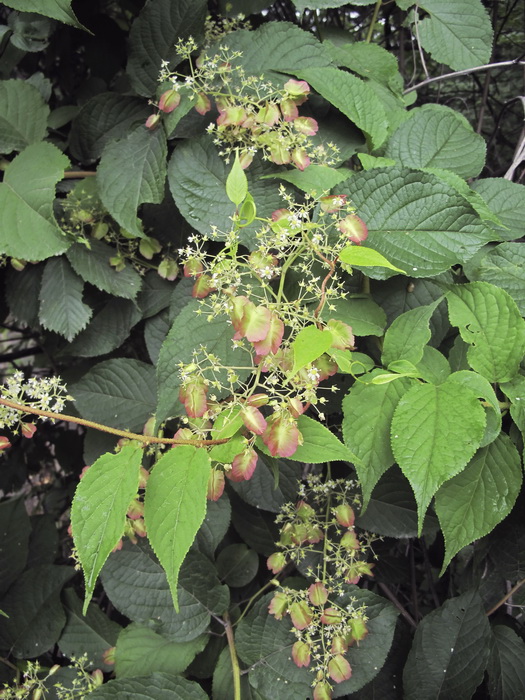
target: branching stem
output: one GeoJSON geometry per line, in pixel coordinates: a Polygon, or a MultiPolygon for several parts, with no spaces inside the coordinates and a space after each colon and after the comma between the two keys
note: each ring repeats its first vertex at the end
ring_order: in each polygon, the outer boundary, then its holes
{"type": "Polygon", "coordinates": [[[485,615],[490,616],[495,612],[511,598],[514,593],[525,583],[525,579],[522,579],[515,584],[502,599],[499,600],[485,615]]]}
{"type": "Polygon", "coordinates": [[[407,94],[413,91],[432,83],[460,76],[462,76],[495,68],[501,68],[515,65],[518,66],[525,66],[525,61],[509,60],[511,61],[505,61],[492,63],[479,66],[449,73],[439,76],[427,79],[419,83],[404,90],[403,94],[407,94]]]}

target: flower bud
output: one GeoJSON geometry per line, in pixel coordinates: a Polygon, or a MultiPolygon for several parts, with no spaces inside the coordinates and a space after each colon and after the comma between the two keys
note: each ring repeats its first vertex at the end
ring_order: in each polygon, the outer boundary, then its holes
{"type": "Polygon", "coordinates": [[[115,663],[115,654],[116,648],[117,647],[113,646],[104,651],[102,655],[102,661],[107,665],[114,665],[115,663]]]}
{"type": "Polygon", "coordinates": [[[179,267],[177,263],[173,260],[168,258],[164,258],[159,265],[157,271],[160,277],[169,281],[173,281],[177,278],[179,271],[179,267]]]}
{"type": "Polygon", "coordinates": [[[351,630],[351,641],[356,641],[358,642],[362,640],[367,636],[368,632],[365,622],[362,618],[358,618],[352,619],[348,622],[348,624],[351,630]]]}
{"type": "Polygon", "coordinates": [[[368,230],[366,225],[356,214],[350,214],[338,222],[337,228],[353,242],[359,244],[368,238],[368,230]]]}
{"type": "Polygon", "coordinates": [[[209,98],[204,92],[200,92],[197,97],[197,102],[196,100],[195,108],[198,113],[202,115],[206,114],[211,108],[211,103],[209,98]]]}
{"type": "Polygon", "coordinates": [[[153,114],[148,117],[145,123],[146,128],[152,130],[156,127],[160,120],[160,114],[156,113],[157,114],[153,114]]]}
{"type": "Polygon", "coordinates": [[[278,591],[274,595],[274,596],[270,602],[268,610],[269,610],[269,614],[273,615],[278,621],[283,618],[287,611],[289,602],[287,595],[283,592],[278,591]]]}
{"type": "Polygon", "coordinates": [[[189,258],[184,264],[183,271],[184,277],[197,277],[202,273],[204,269],[202,261],[197,258],[189,258]]]}
{"type": "Polygon", "coordinates": [[[313,700],[331,700],[332,696],[332,689],[329,683],[325,681],[319,681],[314,687],[313,700]]]}
{"type": "Polygon", "coordinates": [[[267,560],[267,567],[272,573],[276,574],[280,573],[286,565],[286,559],[285,555],[281,552],[276,552],[270,556],[267,560]]]}
{"type": "Polygon", "coordinates": [[[350,665],[346,659],[340,654],[338,654],[329,661],[328,666],[328,673],[334,682],[339,683],[349,679],[353,673],[350,665]]]}
{"type": "Polygon", "coordinates": [[[344,533],[341,539],[340,543],[343,548],[348,551],[356,551],[360,550],[360,544],[356,534],[353,530],[349,530],[344,533]]]}
{"type": "Polygon", "coordinates": [[[222,495],[224,491],[225,483],[224,472],[219,469],[212,469],[208,480],[207,493],[207,500],[218,501],[222,495]]]}
{"type": "Polygon", "coordinates": [[[249,480],[252,476],[257,465],[258,457],[257,453],[252,448],[248,448],[233,459],[231,471],[227,472],[227,476],[231,481],[238,482],[249,480]]]}
{"type": "Polygon", "coordinates": [[[179,105],[181,100],[181,96],[179,92],[173,88],[164,92],[161,96],[159,102],[159,110],[165,113],[171,113],[179,105]]]}
{"type": "Polygon", "coordinates": [[[341,525],[345,527],[353,527],[355,519],[355,515],[353,510],[349,504],[343,503],[336,507],[334,512],[337,522],[341,525]]]}
{"type": "Polygon", "coordinates": [[[334,654],[344,654],[348,649],[348,644],[344,637],[334,636],[332,639],[331,652],[334,654]]]}
{"type": "Polygon", "coordinates": [[[292,647],[292,658],[297,667],[307,667],[310,663],[310,646],[305,642],[300,641],[296,641],[292,647]]]}
{"type": "Polygon", "coordinates": [[[256,435],[262,435],[267,427],[267,423],[262,413],[254,405],[244,405],[240,412],[240,415],[246,428],[256,435]]]}
{"type": "Polygon", "coordinates": [[[304,80],[300,80],[290,79],[284,84],[284,88],[288,95],[295,97],[303,97],[309,94],[311,89],[308,83],[304,80]]]}
{"type": "Polygon", "coordinates": [[[318,129],[318,124],[316,120],[310,117],[303,117],[305,116],[296,118],[293,122],[293,128],[300,133],[309,136],[317,134],[318,129]]]}
{"type": "Polygon", "coordinates": [[[23,436],[27,438],[32,438],[37,430],[37,426],[33,423],[23,423],[22,426],[21,431],[23,436]]]}
{"type": "Polygon", "coordinates": [[[320,198],[320,206],[322,211],[326,213],[333,213],[338,211],[344,206],[347,196],[348,195],[327,195],[320,198]]]}
{"type": "Polygon", "coordinates": [[[310,165],[311,161],[307,154],[306,150],[303,148],[295,148],[292,152],[292,161],[295,166],[301,171],[306,169],[310,165]]]}
{"type": "Polygon", "coordinates": [[[269,398],[266,394],[260,393],[258,394],[254,394],[248,398],[246,403],[250,406],[260,407],[268,404],[269,398]]]}
{"type": "Polygon", "coordinates": [[[99,222],[92,227],[91,232],[91,236],[97,240],[101,240],[108,234],[109,228],[108,224],[103,222],[99,222]]]}
{"type": "Polygon", "coordinates": [[[311,584],[308,590],[309,599],[312,604],[318,606],[323,606],[328,599],[328,592],[326,588],[322,582],[318,581],[317,583],[311,584]]]}
{"type": "Polygon", "coordinates": [[[154,257],[153,256],[161,251],[162,247],[158,240],[154,238],[150,237],[145,237],[140,240],[139,247],[139,252],[145,259],[150,260],[154,257]]]}
{"type": "Polygon", "coordinates": [[[340,611],[332,607],[327,607],[323,612],[320,619],[323,624],[329,625],[333,625],[338,624],[342,622],[342,615],[340,611]]]}
{"type": "Polygon", "coordinates": [[[295,601],[290,607],[290,614],[293,626],[298,630],[302,630],[309,626],[313,619],[313,613],[306,601],[295,601]]]}
{"type": "Polygon", "coordinates": [[[206,297],[213,291],[217,288],[213,285],[211,276],[207,274],[201,274],[196,280],[193,286],[192,291],[192,297],[194,298],[201,299],[206,297]]]}
{"type": "Polygon", "coordinates": [[[19,272],[24,270],[27,264],[27,262],[19,259],[13,258],[11,258],[10,262],[11,266],[15,271],[19,272]]]}
{"type": "Polygon", "coordinates": [[[95,669],[91,674],[91,680],[94,686],[94,687],[98,687],[102,685],[104,682],[104,675],[101,669],[95,669]]]}

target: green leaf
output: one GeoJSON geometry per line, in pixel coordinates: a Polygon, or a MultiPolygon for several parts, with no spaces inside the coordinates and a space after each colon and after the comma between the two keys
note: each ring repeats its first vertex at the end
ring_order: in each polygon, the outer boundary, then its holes
{"type": "Polygon", "coordinates": [[[132,328],[141,319],[141,314],[133,301],[124,299],[114,298],[109,301],[95,317],[86,329],[80,333],[64,352],[68,354],[83,357],[94,357],[108,353],[121,346],[128,337],[132,328]]]}
{"type": "Polygon", "coordinates": [[[430,17],[424,19],[418,23],[419,38],[424,49],[430,53],[435,61],[449,66],[454,70],[462,70],[482,65],[490,61],[492,46],[492,29],[490,19],[480,0],[424,0],[419,6],[429,13],[430,17]]]}
{"type": "Polygon", "coordinates": [[[413,380],[402,378],[396,381],[380,385],[355,382],[343,400],[343,420],[342,427],[345,443],[359,458],[356,468],[361,485],[363,497],[363,506],[365,509],[374,487],[384,472],[395,463],[390,443],[390,428],[394,411],[400,399],[413,384],[413,380]]]}
{"type": "Polygon", "coordinates": [[[293,367],[288,376],[293,377],[296,373],[321,356],[331,347],[333,340],[332,334],[328,331],[319,330],[315,325],[310,325],[300,330],[297,334],[290,346],[293,352],[293,367]]]}
{"type": "Polygon", "coordinates": [[[78,381],[70,387],[76,401],[76,407],[82,417],[99,422],[115,428],[126,428],[133,431],[141,431],[144,425],[154,412],[156,400],[155,373],[152,366],[136,360],[125,358],[117,358],[98,363],[78,381]]]}
{"type": "Polygon", "coordinates": [[[253,549],[266,557],[270,556],[275,550],[275,543],[279,537],[279,533],[275,521],[275,514],[265,512],[259,508],[250,506],[233,493],[230,496],[232,504],[232,523],[235,529],[244,542],[253,549]]]}
{"type": "Polygon", "coordinates": [[[229,545],[220,551],[216,561],[217,571],[220,579],[224,581],[229,587],[241,587],[247,585],[256,576],[259,566],[259,557],[256,551],[247,547],[244,543],[229,545]]]}
{"type": "Polygon", "coordinates": [[[47,261],[44,270],[40,295],[40,306],[39,319],[44,327],[63,336],[70,342],[88,323],[92,314],[91,308],[82,302],[84,282],[72,269],[66,258],[62,257],[56,257],[47,261]]]}
{"type": "Polygon", "coordinates": [[[92,691],[90,700],[146,700],[193,700],[208,700],[208,697],[202,689],[199,684],[167,673],[155,672],[149,676],[133,678],[127,678],[112,680],[100,687],[92,691]]]}
{"type": "Polygon", "coordinates": [[[56,223],[53,212],[53,205],[56,183],[63,178],[64,170],[69,166],[69,160],[54,146],[49,143],[43,142],[33,144],[24,149],[5,169],[3,181],[0,185],[0,253],[24,260],[39,261],[64,252],[69,246],[69,242],[56,223]]]}
{"type": "Polygon", "coordinates": [[[525,252],[521,243],[508,242],[500,244],[492,249],[483,257],[470,278],[473,281],[484,281],[501,288],[508,292],[516,303],[521,315],[525,317],[525,252]]]}
{"type": "MultiPolygon", "coordinates": [[[[199,551],[204,553],[208,558],[213,559],[216,549],[226,534],[230,524],[231,518],[231,506],[227,494],[223,494],[218,501],[209,501],[207,505],[207,509],[205,518],[197,534],[195,543],[199,551]]],[[[184,572],[184,565],[181,571],[184,572]]],[[[260,468],[260,463],[257,467],[260,468]]]]}
{"type": "Polygon", "coordinates": [[[373,156],[369,154],[363,153],[359,153],[358,156],[360,162],[364,170],[369,170],[375,168],[380,168],[392,166],[396,165],[395,160],[379,156],[373,156]]]}
{"type": "Polygon", "coordinates": [[[384,330],[386,323],[386,318],[384,310],[372,299],[365,295],[361,296],[357,295],[355,296],[349,295],[344,299],[340,298],[330,301],[329,307],[325,306],[321,313],[321,318],[325,321],[329,319],[339,320],[349,324],[352,328],[352,332],[357,336],[365,336],[372,335],[379,336],[383,335],[384,330]]]}
{"type": "Polygon", "coordinates": [[[364,248],[355,245],[344,248],[339,255],[339,259],[346,264],[361,267],[383,267],[405,274],[403,270],[393,265],[381,254],[377,251],[369,248],[364,248]]]}
{"type": "Polygon", "coordinates": [[[509,438],[502,432],[496,440],[479,450],[463,471],[442,485],[436,495],[436,509],[445,539],[446,549],[441,575],[457,552],[467,545],[491,532],[512,510],[522,484],[522,472],[520,455],[509,438]]]}
{"type": "Polygon", "coordinates": [[[489,691],[492,700],[514,700],[525,695],[525,643],[511,628],[505,625],[496,625],[492,629],[490,652],[487,668],[489,691]]]}
{"type": "Polygon", "coordinates": [[[166,575],[146,540],[141,540],[135,545],[125,541],[122,549],[111,554],[102,569],[101,580],[108,598],[119,612],[135,622],[147,624],[159,634],[172,641],[181,642],[191,641],[208,629],[212,612],[222,613],[228,604],[228,590],[220,584],[215,568],[208,557],[191,549],[183,563],[178,581],[179,613],[175,611],[166,575]]]}
{"type": "Polygon", "coordinates": [[[347,168],[333,168],[326,165],[321,165],[311,164],[302,171],[297,169],[284,171],[264,176],[262,178],[277,178],[286,181],[305,192],[317,196],[330,191],[353,174],[353,172],[347,168]]]}
{"type": "Polygon", "coordinates": [[[204,634],[188,642],[176,642],[170,641],[161,636],[151,629],[136,623],[132,623],[121,632],[117,641],[115,653],[115,672],[118,678],[126,678],[147,675],[155,671],[169,673],[174,675],[183,673],[187,667],[198,653],[202,651],[206,645],[207,638],[204,634]]]}
{"type": "Polygon", "coordinates": [[[141,288],[141,276],[129,265],[117,272],[110,264],[109,260],[115,253],[115,249],[101,241],[91,239],[89,250],[84,244],[78,243],[73,245],[69,250],[67,256],[74,270],[87,282],[112,295],[129,299],[134,299],[141,288]]]}
{"type": "Polygon", "coordinates": [[[108,672],[113,670],[112,666],[105,663],[102,657],[104,652],[115,645],[121,627],[106,616],[96,604],[89,604],[86,616],[82,615],[82,602],[71,587],[64,591],[63,599],[67,617],[66,624],[58,641],[58,645],[62,654],[70,658],[74,657],[78,658],[86,654],[91,668],[98,668],[108,672]]]}
{"type": "Polygon", "coordinates": [[[6,299],[9,310],[13,317],[31,327],[38,326],[39,296],[43,271],[43,265],[37,265],[33,266],[27,266],[24,270],[24,274],[20,274],[11,268],[7,270],[6,279],[6,299]]]}
{"type": "Polygon", "coordinates": [[[72,124],[70,138],[70,151],[74,158],[85,164],[91,163],[99,159],[106,144],[119,138],[125,133],[138,124],[144,124],[151,111],[142,99],[132,96],[123,95],[119,93],[104,92],[94,96],[84,104],[72,124]]]}
{"type": "Polygon", "coordinates": [[[427,345],[423,350],[423,358],[418,362],[416,367],[419,377],[430,383],[436,384],[440,384],[447,379],[451,372],[451,368],[449,362],[445,356],[435,348],[427,345]]]}
{"type": "Polygon", "coordinates": [[[8,619],[2,620],[0,627],[0,649],[9,650],[16,659],[38,658],[55,644],[66,621],[66,617],[60,601],[60,590],[74,575],[74,568],[67,566],[42,565],[24,572],[2,601],[2,609],[8,619]]]}
{"type": "MultiPolygon", "coordinates": [[[[233,686],[233,676],[231,658],[230,652],[228,648],[224,648],[221,652],[213,670],[212,696],[213,700],[231,700],[231,690],[233,686]]],[[[261,700],[261,696],[253,690],[249,684],[249,678],[247,674],[241,674],[240,683],[241,681],[241,698],[244,700],[261,700]]],[[[245,0],[252,4],[254,0],[245,0]]]]}
{"type": "Polygon", "coordinates": [[[484,437],[479,446],[484,447],[497,438],[501,430],[502,418],[499,403],[495,392],[489,381],[481,375],[469,370],[459,370],[450,375],[450,380],[457,382],[469,388],[475,394],[477,398],[483,399],[491,405],[486,407],[487,415],[487,424],[484,437]]]}
{"type": "Polygon", "coordinates": [[[428,614],[418,625],[411,650],[403,672],[404,697],[408,700],[435,700],[439,697],[446,698],[470,698],[482,680],[489,652],[490,627],[477,590],[472,589],[457,597],[447,600],[442,607],[428,614]]]}
{"type": "Polygon", "coordinates": [[[329,41],[324,42],[330,52],[334,62],[338,65],[348,68],[362,77],[374,80],[397,93],[401,92],[403,81],[398,68],[398,63],[395,55],[377,44],[362,41],[338,46],[329,41]]]}
{"type": "MultiPolygon", "coordinates": [[[[244,350],[232,348],[232,335],[225,323],[226,316],[218,316],[208,322],[206,315],[199,315],[195,312],[201,307],[197,300],[191,300],[182,310],[175,320],[161,348],[157,369],[159,391],[157,413],[157,420],[161,422],[171,415],[183,415],[184,409],[178,398],[180,379],[178,363],[191,363],[194,349],[204,344],[208,352],[213,353],[226,366],[244,366],[246,360],[244,350]]],[[[221,383],[226,384],[226,370],[216,371],[216,377],[221,383]]],[[[225,392],[213,391],[220,398],[224,398],[225,392]]],[[[237,373],[245,378],[249,370],[237,373]]]]}
{"type": "Polygon", "coordinates": [[[28,145],[42,141],[47,132],[47,121],[49,114],[49,108],[36,88],[22,80],[2,80],[0,84],[0,153],[8,154],[14,151],[21,151],[28,145]]]}
{"type": "Polygon", "coordinates": [[[144,327],[144,338],[150,359],[153,364],[158,364],[161,349],[170,329],[169,316],[168,311],[164,310],[159,314],[146,320],[144,327]]]}
{"type": "MultiPolygon", "coordinates": [[[[385,537],[403,538],[418,537],[417,507],[412,490],[407,480],[395,466],[385,474],[374,487],[365,512],[360,513],[356,520],[358,527],[385,537]]],[[[424,520],[423,535],[431,535],[439,531],[439,524],[436,517],[432,514],[428,513],[424,520]]]]}
{"type": "Polygon", "coordinates": [[[97,181],[101,200],[113,218],[127,231],[137,237],[145,236],[141,223],[137,218],[137,208],[145,202],[159,204],[164,198],[164,186],[166,175],[167,143],[164,129],[149,130],[142,124],[124,138],[107,144],[103,151],[100,163],[97,169],[97,181]]]}
{"type": "Polygon", "coordinates": [[[339,110],[359,128],[363,131],[370,143],[373,150],[383,144],[387,136],[387,121],[385,111],[381,102],[369,85],[359,78],[337,68],[331,67],[324,68],[310,68],[297,72],[298,77],[305,80],[321,95],[339,110]]]}
{"type": "Polygon", "coordinates": [[[200,449],[190,446],[177,446],[162,456],[153,469],[148,480],[145,501],[145,516],[148,538],[166,573],[175,608],[179,612],[177,588],[180,567],[204,519],[206,512],[206,496],[208,480],[210,472],[210,459],[205,449],[200,449]]]}
{"type": "Polygon", "coordinates": [[[236,154],[234,162],[226,180],[226,193],[231,202],[238,206],[244,201],[248,192],[248,183],[246,175],[241,166],[238,151],[236,154]]]}
{"type": "Polygon", "coordinates": [[[484,200],[492,212],[497,215],[503,227],[498,227],[498,233],[503,240],[514,240],[522,236],[523,222],[525,218],[525,186],[502,178],[485,178],[472,183],[472,187],[484,200]]]}
{"type": "Polygon", "coordinates": [[[81,29],[86,29],[77,19],[71,7],[72,0],[6,0],[3,4],[20,12],[34,12],[81,29]]]}
{"type": "MultiPolygon", "coordinates": [[[[276,460],[271,457],[259,455],[256,469],[250,480],[239,482],[230,482],[230,486],[245,502],[257,508],[261,508],[277,514],[285,503],[296,500],[299,483],[302,471],[302,464],[282,459],[276,460]],[[277,485],[275,478],[276,468],[278,472],[278,481],[277,485]]],[[[219,503],[223,500],[221,496],[219,503]]]]}
{"type": "Polygon", "coordinates": [[[507,382],[517,374],[519,366],[525,352],[525,323],[512,297],[502,289],[486,282],[474,282],[467,284],[452,286],[447,293],[450,320],[452,324],[458,326],[462,339],[470,345],[467,355],[467,359],[471,367],[492,382],[507,382]]]}
{"type": "MultiPolygon", "coordinates": [[[[209,135],[187,140],[176,148],[170,160],[168,168],[168,181],[171,192],[179,210],[189,224],[199,232],[208,234],[211,226],[216,226],[220,235],[230,231],[232,225],[231,218],[234,208],[226,193],[226,183],[228,175],[228,167],[218,154],[209,135]]],[[[258,217],[269,218],[271,213],[282,206],[282,201],[277,188],[273,182],[260,179],[261,175],[267,173],[272,167],[256,159],[247,171],[248,189],[254,200],[258,217]]],[[[254,232],[259,228],[259,221],[243,228],[241,235],[243,242],[252,248],[257,245],[252,240],[254,232]]]]}
{"type": "Polygon", "coordinates": [[[169,0],[152,0],[147,3],[133,23],[129,37],[129,49],[127,73],[135,91],[142,96],[151,97],[156,91],[162,61],[167,61],[172,69],[182,61],[181,57],[177,55],[175,47],[179,39],[187,40],[191,35],[199,44],[203,36],[206,13],[206,3],[202,0],[179,0],[175,4],[169,0]]]}
{"type": "MultiPolygon", "coordinates": [[[[363,247],[369,246],[383,255],[391,262],[415,278],[434,276],[471,257],[487,242],[494,239],[494,234],[482,223],[462,196],[441,180],[430,174],[396,167],[375,169],[357,174],[348,180],[341,189],[349,196],[359,215],[368,227],[369,235],[363,247]]],[[[367,274],[376,279],[383,279],[391,274],[379,269],[367,270],[367,274]]]]}
{"type": "Polygon", "coordinates": [[[392,449],[397,462],[413,488],[418,506],[419,531],[422,525],[423,518],[432,497],[443,483],[463,470],[476,451],[483,437],[486,420],[484,411],[476,396],[470,389],[455,382],[449,377],[442,385],[427,384],[414,386],[403,395],[394,412],[391,429],[392,449]]]}
{"type": "Polygon", "coordinates": [[[510,409],[510,413],[513,420],[525,436],[525,376],[519,375],[509,382],[501,384],[501,389],[510,400],[511,404],[510,409]]]}
{"type": "Polygon", "coordinates": [[[24,569],[27,561],[29,549],[29,538],[31,531],[31,525],[25,508],[23,496],[0,502],[0,596],[2,596],[17,579],[24,569]]]}
{"type": "Polygon", "coordinates": [[[480,135],[475,133],[472,128],[460,113],[442,105],[431,104],[412,110],[409,119],[400,125],[389,140],[385,153],[386,157],[394,159],[399,165],[415,168],[441,168],[452,171],[463,178],[476,177],[484,166],[486,148],[484,140],[480,135]]]}
{"type": "Polygon", "coordinates": [[[424,349],[431,337],[429,322],[437,306],[441,303],[442,299],[438,299],[428,306],[421,306],[406,312],[397,317],[386,331],[383,343],[382,362],[387,367],[395,360],[406,360],[416,365],[423,357],[424,349]]]}
{"type": "Polygon", "coordinates": [[[127,445],[116,454],[106,454],[99,458],[87,471],[77,486],[71,510],[71,525],[77,554],[84,573],[85,583],[85,599],[82,614],[86,613],[99,574],[108,556],[118,543],[124,531],[126,520],[126,514],[132,500],[137,494],[142,456],[142,448],[135,445],[127,445]]]}

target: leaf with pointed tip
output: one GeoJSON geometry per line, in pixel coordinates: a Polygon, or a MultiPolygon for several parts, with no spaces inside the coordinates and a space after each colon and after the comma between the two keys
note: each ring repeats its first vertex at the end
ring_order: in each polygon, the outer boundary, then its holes
{"type": "Polygon", "coordinates": [[[71,510],[71,526],[76,549],[84,573],[85,583],[85,598],[83,610],[84,615],[91,599],[98,576],[104,563],[123,535],[126,521],[126,514],[132,500],[137,494],[142,456],[142,449],[135,445],[128,445],[116,454],[106,454],[99,458],[87,471],[77,486],[71,510]]]}
{"type": "Polygon", "coordinates": [[[296,373],[321,356],[331,347],[333,340],[332,334],[326,330],[320,330],[314,325],[310,325],[300,330],[291,344],[291,348],[293,352],[293,367],[288,377],[293,377],[296,373]]]}
{"type": "Polygon", "coordinates": [[[423,356],[424,349],[431,337],[431,333],[429,325],[431,317],[442,299],[438,299],[430,305],[417,307],[402,314],[395,319],[387,330],[383,341],[382,362],[387,367],[395,360],[406,360],[414,364],[419,363],[423,356]]]}
{"type": "Polygon", "coordinates": [[[525,696],[525,642],[509,627],[505,625],[495,625],[492,629],[490,652],[487,668],[489,691],[491,700],[515,700],[525,696]]]}
{"type": "Polygon", "coordinates": [[[49,259],[45,265],[40,293],[40,304],[39,319],[44,328],[58,333],[70,341],[88,324],[92,314],[91,308],[82,302],[84,282],[72,269],[66,258],[62,256],[49,259]]]}
{"type": "Polygon", "coordinates": [[[341,251],[339,258],[341,261],[349,265],[363,267],[383,267],[405,274],[403,270],[391,264],[382,254],[375,250],[358,246],[348,246],[341,251]]]}
{"type": "Polygon", "coordinates": [[[169,673],[154,672],[150,675],[134,678],[126,678],[110,680],[102,686],[91,691],[91,700],[207,700],[208,696],[198,683],[187,680],[169,673]]]}
{"type": "Polygon", "coordinates": [[[34,12],[84,30],[86,29],[78,20],[71,8],[71,4],[72,0],[6,0],[2,3],[20,12],[34,12]]]}
{"type": "Polygon", "coordinates": [[[525,186],[502,178],[486,178],[475,181],[471,186],[483,199],[501,222],[502,226],[497,229],[500,236],[503,240],[512,241],[522,236],[523,222],[525,218],[525,186]]]}
{"type": "Polygon", "coordinates": [[[483,437],[486,420],[484,411],[475,394],[468,388],[452,380],[452,375],[441,385],[424,384],[412,387],[401,398],[394,412],[391,429],[391,441],[393,453],[401,469],[410,482],[415,494],[418,507],[419,533],[429,503],[440,486],[446,481],[463,470],[476,451],[483,437]]]}
{"type": "Polygon", "coordinates": [[[70,243],[58,226],[54,217],[53,210],[56,183],[63,178],[64,172],[70,161],[52,144],[45,142],[30,145],[10,162],[5,170],[3,181],[0,185],[0,253],[24,260],[39,261],[62,253],[69,247],[70,243]]]}
{"type": "Polygon", "coordinates": [[[479,447],[484,447],[497,438],[501,431],[502,419],[501,411],[496,394],[491,384],[486,378],[479,374],[470,370],[459,370],[450,375],[451,380],[458,382],[467,387],[480,399],[483,399],[490,405],[485,407],[487,414],[487,423],[485,433],[479,447]]]}
{"type": "Polygon", "coordinates": [[[49,110],[38,90],[26,81],[20,80],[2,80],[0,84],[0,153],[8,154],[15,150],[20,151],[30,144],[42,141],[47,132],[47,121],[49,114],[49,110]]]}
{"type": "Polygon", "coordinates": [[[492,382],[505,382],[511,380],[517,373],[525,351],[525,321],[521,316],[514,300],[506,291],[487,282],[474,282],[450,287],[446,295],[448,301],[450,322],[459,327],[462,339],[470,345],[467,354],[467,359],[471,367],[492,382]]]}
{"type": "Polygon", "coordinates": [[[517,242],[503,243],[488,251],[469,277],[471,281],[481,281],[488,282],[507,291],[515,301],[522,316],[525,316],[525,252],[521,243],[517,242]]]}
{"type": "Polygon", "coordinates": [[[148,480],[145,499],[145,520],[149,540],[166,573],[175,607],[179,611],[177,588],[180,567],[196,536],[198,530],[205,518],[207,485],[211,466],[210,459],[205,449],[185,445],[175,447],[161,457],[153,469],[148,480]]]}
{"type": "Polygon", "coordinates": [[[281,179],[292,184],[303,191],[311,194],[317,196],[330,191],[353,174],[353,171],[347,168],[334,168],[324,165],[311,164],[302,171],[297,169],[284,171],[263,176],[263,178],[281,179]]]}
{"type": "Polygon", "coordinates": [[[241,166],[238,153],[237,151],[234,162],[226,180],[226,193],[231,202],[238,206],[244,201],[248,192],[248,184],[246,175],[241,166]]]}
{"type": "Polygon", "coordinates": [[[428,614],[418,625],[410,652],[403,673],[404,697],[408,700],[435,700],[439,697],[446,698],[471,698],[482,680],[489,652],[490,627],[477,590],[471,589],[457,597],[450,599],[440,608],[428,614]]]}

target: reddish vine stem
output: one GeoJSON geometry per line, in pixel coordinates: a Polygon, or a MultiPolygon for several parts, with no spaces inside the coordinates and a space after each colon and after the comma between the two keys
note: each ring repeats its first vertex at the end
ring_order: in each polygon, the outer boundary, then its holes
{"type": "Polygon", "coordinates": [[[204,446],[228,443],[229,438],[217,439],[194,439],[163,438],[151,436],[147,436],[123,430],[114,428],[88,420],[65,414],[57,413],[24,405],[0,397],[0,404],[14,409],[24,413],[28,413],[53,419],[77,424],[115,435],[121,437],[140,441],[146,445],[151,444],[160,444],[183,445],[204,446]]]}
{"type": "Polygon", "coordinates": [[[505,596],[501,599],[488,611],[486,613],[487,616],[491,616],[495,612],[503,605],[504,605],[509,598],[511,598],[514,593],[525,583],[525,579],[522,579],[515,584],[505,596]]]}
{"type": "Polygon", "coordinates": [[[239,663],[236,651],[233,629],[230,620],[228,613],[225,613],[223,617],[223,622],[225,629],[231,660],[233,678],[234,696],[234,700],[241,700],[240,669],[239,663]]]}
{"type": "Polygon", "coordinates": [[[64,174],[64,179],[81,179],[87,177],[91,177],[97,175],[96,171],[65,171],[64,174]]]}

